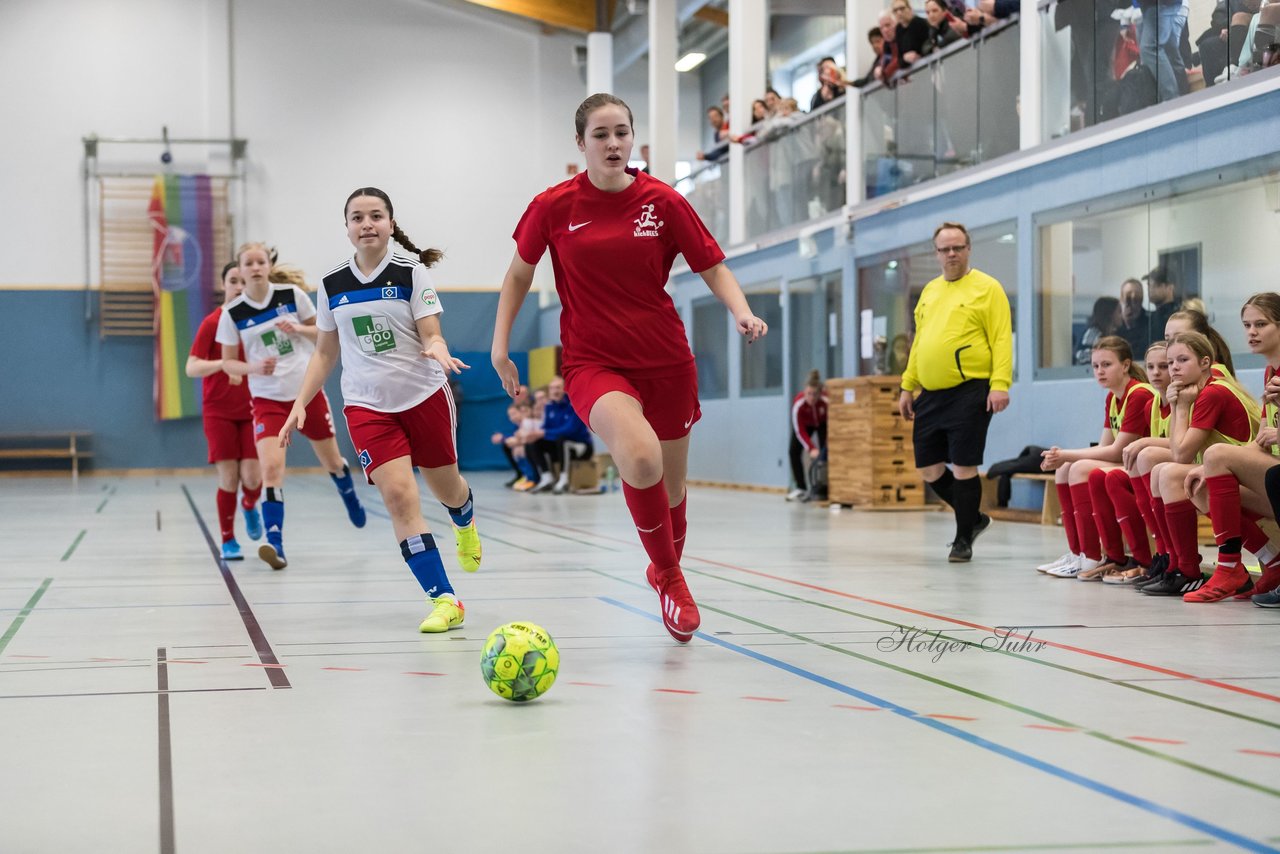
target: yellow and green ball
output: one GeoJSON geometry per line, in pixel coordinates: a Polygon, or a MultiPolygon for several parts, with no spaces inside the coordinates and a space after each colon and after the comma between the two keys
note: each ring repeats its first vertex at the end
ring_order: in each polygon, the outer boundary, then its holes
{"type": "Polygon", "coordinates": [[[555,681],[559,667],[559,652],[551,636],[539,626],[525,622],[513,622],[499,627],[492,632],[484,645],[481,663],[482,676],[490,689],[503,698],[517,702],[532,700],[546,692],[555,681]]]}

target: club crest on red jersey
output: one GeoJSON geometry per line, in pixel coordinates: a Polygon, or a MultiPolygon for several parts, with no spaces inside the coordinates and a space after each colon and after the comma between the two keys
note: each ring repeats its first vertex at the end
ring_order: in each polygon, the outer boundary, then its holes
{"type": "Polygon", "coordinates": [[[633,236],[638,237],[660,237],[659,229],[664,225],[664,221],[656,219],[654,215],[655,204],[649,203],[642,206],[640,216],[634,220],[636,227],[633,236]]]}

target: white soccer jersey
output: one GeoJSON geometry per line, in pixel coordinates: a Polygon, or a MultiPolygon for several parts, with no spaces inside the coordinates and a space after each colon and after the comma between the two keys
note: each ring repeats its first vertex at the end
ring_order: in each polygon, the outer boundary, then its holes
{"type": "Polygon", "coordinates": [[[225,308],[219,321],[216,338],[219,343],[232,346],[242,343],[246,361],[252,363],[271,357],[278,358],[272,375],[251,374],[248,378],[250,392],[253,397],[281,401],[292,401],[297,397],[315,344],[300,334],[289,334],[278,328],[279,320],[286,319],[300,325],[317,314],[308,294],[294,285],[272,284],[264,303],[254,303],[244,293],[225,308]]]}
{"type": "Polygon", "coordinates": [[[422,343],[414,321],[443,311],[426,266],[411,257],[389,251],[369,277],[360,273],[353,257],[324,276],[319,292],[317,326],[323,331],[338,331],[343,371],[341,385],[345,403],[384,412],[400,412],[416,406],[446,383],[445,372],[438,362],[421,356],[422,343]]]}

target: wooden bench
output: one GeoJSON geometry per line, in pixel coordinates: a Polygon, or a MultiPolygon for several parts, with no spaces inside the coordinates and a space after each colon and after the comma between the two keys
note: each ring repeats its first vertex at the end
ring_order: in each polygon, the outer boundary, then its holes
{"type": "Polygon", "coordinates": [[[36,434],[10,434],[0,435],[0,461],[25,461],[70,460],[73,479],[78,479],[80,461],[92,458],[93,452],[89,449],[91,434],[84,432],[64,432],[36,434]]]}
{"type": "Polygon", "coordinates": [[[1043,484],[1044,490],[1041,509],[1038,511],[1026,509],[1001,507],[996,507],[996,495],[997,481],[988,479],[983,472],[981,476],[983,487],[982,508],[984,512],[996,519],[1053,525],[1059,524],[1061,509],[1054,483],[1054,473],[1019,473],[1011,475],[1013,479],[1039,482],[1043,484]]]}

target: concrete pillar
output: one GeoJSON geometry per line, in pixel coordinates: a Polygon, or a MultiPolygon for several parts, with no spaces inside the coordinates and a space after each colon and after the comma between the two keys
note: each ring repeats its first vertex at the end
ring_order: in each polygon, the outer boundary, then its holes
{"type": "MultiPolygon", "coordinates": [[[[861,124],[861,91],[851,86],[846,89],[846,121],[845,132],[846,154],[846,205],[856,205],[862,201],[865,187],[861,124]]],[[[846,68],[848,78],[855,79],[862,74],[863,65],[856,60],[862,53],[854,48],[865,43],[866,15],[860,15],[860,8],[866,5],[865,0],[845,0],[846,40],[846,68]]]]}
{"type": "Polygon", "coordinates": [[[1024,150],[1035,147],[1042,142],[1042,20],[1038,8],[1037,0],[1021,0],[1019,17],[1020,55],[1020,92],[1019,147],[1024,150]]]}
{"type": "Polygon", "coordinates": [[[613,38],[610,32],[590,32],[587,37],[587,70],[586,95],[604,92],[613,93],[613,38]]]}
{"type": "MultiPolygon", "coordinates": [[[[740,135],[751,123],[751,101],[763,96],[766,85],[768,22],[767,4],[761,0],[729,0],[729,65],[730,131],[740,135]]],[[[745,161],[741,145],[731,145],[729,163],[729,244],[737,244],[746,240],[746,188],[744,183],[745,161]]]]}
{"type": "Polygon", "coordinates": [[[649,56],[648,66],[649,132],[648,139],[637,139],[633,157],[640,157],[640,145],[646,143],[650,145],[649,169],[652,176],[668,183],[674,182],[677,143],[678,91],[677,73],[674,69],[678,48],[677,0],[649,0],[648,9],[649,56]]]}

